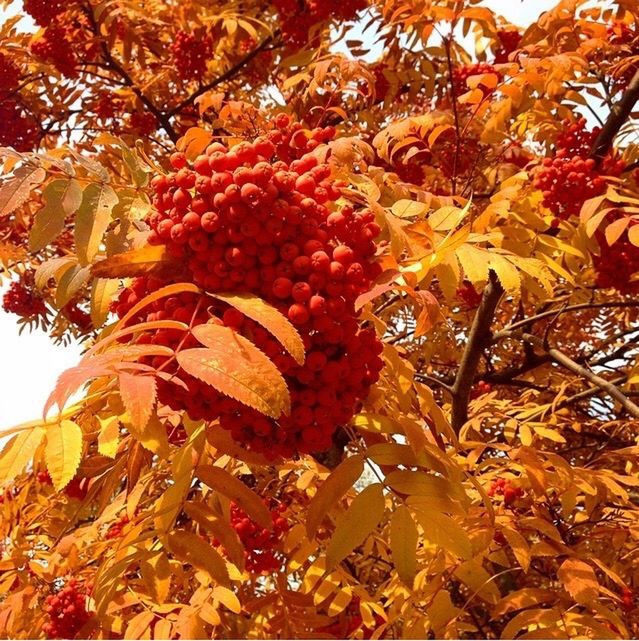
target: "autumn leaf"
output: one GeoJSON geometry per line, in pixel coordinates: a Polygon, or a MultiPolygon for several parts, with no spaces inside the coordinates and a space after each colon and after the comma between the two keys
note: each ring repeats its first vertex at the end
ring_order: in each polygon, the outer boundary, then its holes
{"type": "Polygon", "coordinates": [[[586,604],[597,598],[599,591],[599,583],[592,567],[587,563],[578,559],[567,558],[560,566],[556,574],[566,590],[577,602],[586,604]]]}
{"type": "Polygon", "coordinates": [[[45,457],[48,470],[56,490],[60,491],[73,479],[80,463],[83,446],[83,436],[82,429],[74,422],[70,420],[62,420],[60,424],[50,425],[46,431],[46,440],[45,457]]]}
{"type": "Polygon", "coordinates": [[[290,398],[286,384],[280,372],[270,359],[265,355],[250,341],[229,328],[214,324],[207,324],[194,327],[192,333],[207,348],[194,348],[181,351],[177,354],[177,362],[187,373],[210,385],[219,391],[270,417],[275,418],[290,412],[290,398]]]}
{"type": "Polygon", "coordinates": [[[417,570],[417,546],[419,535],[417,527],[409,509],[405,505],[400,505],[393,513],[390,523],[390,542],[393,558],[398,574],[403,582],[411,589],[417,570]]]}
{"type": "Polygon", "coordinates": [[[306,529],[309,537],[313,538],[328,512],[353,485],[361,475],[364,467],[364,460],[359,454],[347,458],[339,464],[319,487],[308,508],[306,518],[306,529]]]}
{"type": "Polygon", "coordinates": [[[377,526],[383,517],[385,509],[385,502],[382,484],[377,483],[368,486],[359,494],[354,499],[346,512],[338,521],[326,551],[327,565],[329,569],[334,567],[357,547],[363,543],[368,536],[377,526]]]}
{"type": "Polygon", "coordinates": [[[143,431],[148,423],[155,405],[157,388],[156,381],[153,376],[137,374],[137,375],[126,372],[119,372],[119,388],[121,397],[128,414],[132,427],[136,431],[143,431]]]}
{"type": "Polygon", "coordinates": [[[304,344],[298,332],[289,320],[275,308],[258,297],[251,294],[239,293],[231,293],[229,294],[212,294],[212,296],[227,303],[267,329],[286,349],[300,366],[305,362],[305,351],[304,344]]]}
{"type": "Polygon", "coordinates": [[[183,530],[176,530],[168,535],[168,547],[179,559],[194,566],[195,567],[208,573],[212,579],[219,583],[225,584],[229,584],[229,577],[225,562],[216,550],[194,533],[183,530]]]}
{"type": "Polygon", "coordinates": [[[87,265],[91,263],[97,254],[104,235],[111,220],[111,213],[118,201],[118,197],[113,188],[105,184],[91,183],[84,190],[82,200],[75,219],[75,229],[74,234],[78,258],[81,265],[87,265]]]}
{"type": "Polygon", "coordinates": [[[34,167],[28,164],[24,164],[15,171],[13,175],[7,178],[0,186],[0,218],[10,214],[24,203],[29,197],[33,188],[42,183],[46,177],[46,171],[40,167],[34,167]]]}
{"type": "Polygon", "coordinates": [[[120,253],[95,263],[91,268],[91,272],[94,277],[113,278],[131,277],[146,274],[158,269],[158,267],[164,266],[168,269],[173,262],[167,253],[165,245],[148,245],[143,247],[120,253]]]}
{"type": "Polygon", "coordinates": [[[45,427],[37,425],[21,431],[10,439],[4,446],[0,455],[0,483],[6,483],[12,481],[26,466],[33,457],[36,450],[39,446],[46,432],[45,427]]]}

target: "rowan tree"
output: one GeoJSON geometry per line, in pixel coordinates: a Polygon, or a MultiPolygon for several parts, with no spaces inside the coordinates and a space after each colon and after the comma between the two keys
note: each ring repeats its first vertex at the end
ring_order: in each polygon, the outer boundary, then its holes
{"type": "Polygon", "coordinates": [[[201,638],[636,638],[639,633],[637,544],[639,539],[638,442],[639,147],[636,143],[639,89],[639,11],[634,1],[561,0],[528,28],[508,23],[478,0],[317,0],[137,2],[25,0],[22,12],[0,27],[0,154],[0,261],[7,286],[2,305],[23,328],[45,330],[54,341],[80,340],[85,348],[79,365],[61,374],[40,419],[5,430],[0,462],[0,635],[4,638],[188,639],[201,638]]]}

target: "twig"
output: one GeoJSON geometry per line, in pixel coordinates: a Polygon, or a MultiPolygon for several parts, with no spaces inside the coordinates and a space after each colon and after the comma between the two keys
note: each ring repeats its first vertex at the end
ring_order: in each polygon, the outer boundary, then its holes
{"type": "Polygon", "coordinates": [[[468,418],[468,405],[472,386],[479,362],[482,350],[491,342],[490,327],[492,323],[497,305],[504,291],[495,274],[491,270],[490,275],[468,336],[468,341],[464,351],[452,390],[453,397],[451,423],[457,434],[468,418]]]}

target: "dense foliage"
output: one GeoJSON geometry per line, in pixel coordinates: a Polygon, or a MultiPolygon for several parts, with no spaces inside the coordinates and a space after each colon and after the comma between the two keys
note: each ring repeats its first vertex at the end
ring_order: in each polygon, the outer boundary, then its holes
{"type": "Polygon", "coordinates": [[[478,0],[322,0],[222,1],[25,0],[20,13],[4,22],[0,34],[0,271],[6,283],[3,305],[23,329],[46,330],[54,342],[81,341],[86,349],[78,366],[62,373],[41,418],[6,430],[0,460],[0,637],[4,638],[636,638],[639,633],[637,550],[639,538],[638,450],[639,168],[636,103],[639,96],[639,12],[634,1],[561,0],[528,28],[508,23],[478,0]]]}

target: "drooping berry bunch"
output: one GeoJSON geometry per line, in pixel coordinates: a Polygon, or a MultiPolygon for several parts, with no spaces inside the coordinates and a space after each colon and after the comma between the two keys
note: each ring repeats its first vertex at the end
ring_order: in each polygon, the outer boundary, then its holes
{"type": "Polygon", "coordinates": [[[46,314],[46,307],[43,299],[35,290],[31,274],[27,272],[17,281],[13,281],[3,296],[3,306],[4,311],[18,315],[22,318],[29,319],[46,314]]]}
{"type": "Polygon", "coordinates": [[[125,514],[120,517],[112,524],[110,526],[105,534],[105,539],[109,540],[119,538],[122,534],[125,526],[129,524],[130,520],[128,516],[125,514]]]}
{"type": "MultiPolygon", "coordinates": [[[[486,63],[480,62],[457,67],[453,73],[453,85],[455,96],[459,96],[468,92],[470,88],[468,84],[468,80],[473,77],[491,74],[497,76],[500,81],[502,75],[493,65],[486,63]]],[[[480,81],[476,88],[481,90],[486,98],[495,91],[495,87],[491,86],[480,81]]]]}
{"type": "Polygon", "coordinates": [[[508,479],[501,477],[492,482],[487,492],[488,496],[492,497],[495,496],[503,496],[504,504],[506,506],[510,506],[518,499],[524,497],[524,492],[523,488],[516,486],[508,479]]]}
{"type": "Polygon", "coordinates": [[[144,136],[148,136],[158,130],[158,123],[157,119],[153,113],[146,111],[134,111],[129,117],[129,123],[130,128],[140,135],[144,136]]]}
{"type": "Polygon", "coordinates": [[[26,112],[22,105],[16,100],[10,98],[0,99],[0,146],[9,146],[21,152],[31,151],[37,146],[39,138],[39,129],[38,124],[34,118],[26,112]]]}
{"type": "Polygon", "coordinates": [[[44,611],[48,616],[49,620],[43,627],[43,631],[48,639],[73,639],[88,621],[91,615],[87,610],[87,586],[73,577],[62,589],[55,594],[49,595],[45,598],[44,611]]]}
{"type": "Polygon", "coordinates": [[[565,219],[578,214],[584,202],[605,192],[606,188],[605,176],[618,176],[624,170],[625,162],[609,154],[598,166],[595,160],[589,157],[590,148],[598,133],[598,128],[591,131],[586,130],[586,120],[582,118],[575,123],[566,127],[557,139],[555,157],[545,158],[540,169],[535,175],[534,186],[542,191],[544,199],[542,203],[560,219],[565,219]]]}
{"type": "Polygon", "coordinates": [[[122,112],[124,105],[122,99],[112,92],[101,92],[99,96],[90,103],[88,107],[100,120],[110,120],[122,112]]]}
{"type": "Polygon", "coordinates": [[[4,54],[0,53],[0,78],[2,78],[2,85],[0,88],[0,99],[4,97],[9,93],[18,87],[21,75],[20,69],[18,67],[9,57],[4,54]]]}
{"type": "MultiPolygon", "coordinates": [[[[165,243],[170,254],[182,261],[194,282],[209,292],[245,291],[260,296],[284,314],[297,327],[306,347],[306,361],[300,367],[272,336],[258,324],[210,296],[187,293],[154,302],[130,322],[171,318],[194,325],[211,322],[228,326],[250,339],[275,363],[285,378],[291,395],[292,413],[275,421],[223,395],[179,369],[175,362],[158,356],[150,363],[175,378],[158,381],[158,399],[176,410],[185,410],[192,419],[218,420],[238,443],[274,458],[329,449],[335,429],[350,419],[380,374],[382,345],[372,330],[359,328],[353,302],[380,273],[380,266],[372,260],[377,248],[374,240],[380,230],[371,211],[335,206],[340,192],[328,166],[319,162],[311,151],[335,134],[331,127],[307,132],[283,115],[276,119],[277,128],[251,142],[243,142],[230,149],[214,142],[190,167],[182,153],[171,156],[176,173],[153,178],[155,211],[149,218],[151,243],[165,243]]],[[[113,309],[121,317],[146,295],[162,284],[155,278],[138,278],[121,293],[113,309]]],[[[181,349],[198,345],[194,338],[173,329],[142,334],[139,340],[181,349]]]]}
{"type": "Polygon", "coordinates": [[[24,11],[30,15],[39,26],[46,27],[60,14],[67,8],[70,3],[63,0],[24,0],[23,5],[24,11]]]}
{"type": "Polygon", "coordinates": [[[37,482],[43,485],[52,485],[52,480],[50,474],[46,471],[41,471],[37,472],[36,477],[37,482]]]}
{"type": "Polygon", "coordinates": [[[199,38],[195,33],[191,33],[181,30],[176,35],[171,48],[174,64],[179,76],[184,80],[198,80],[202,78],[206,71],[207,67],[207,62],[211,58],[213,50],[213,41],[210,35],[205,35],[199,38]]]}
{"type": "Polygon", "coordinates": [[[491,384],[483,380],[479,380],[477,383],[472,386],[470,396],[471,399],[475,399],[480,397],[491,392],[493,388],[491,384]]]}
{"type": "Polygon", "coordinates": [[[61,313],[65,316],[70,323],[74,325],[83,332],[86,332],[92,329],[92,322],[91,315],[86,311],[79,307],[77,301],[70,301],[61,309],[61,313]]]}
{"type": "Polygon", "coordinates": [[[505,63],[509,61],[510,54],[517,50],[523,36],[515,29],[510,28],[497,31],[497,45],[494,49],[494,61],[496,64],[505,63]]]}
{"type": "Polygon", "coordinates": [[[274,0],[273,3],[279,15],[281,32],[284,40],[289,46],[297,48],[302,47],[309,43],[309,33],[313,26],[331,19],[343,21],[349,21],[354,19],[359,11],[365,9],[368,4],[368,0],[305,0],[302,11],[298,0],[274,0]]]}
{"type": "Polygon", "coordinates": [[[290,527],[288,520],[283,516],[288,509],[285,503],[277,503],[273,499],[268,504],[272,520],[272,529],[266,529],[247,516],[243,509],[236,504],[232,502],[230,516],[231,524],[241,541],[245,549],[245,557],[246,569],[253,573],[270,573],[278,570],[282,564],[282,557],[277,550],[281,545],[284,536],[290,527]]]}
{"type": "Polygon", "coordinates": [[[601,251],[598,256],[593,256],[593,261],[596,274],[596,286],[603,288],[613,288],[623,294],[639,294],[639,278],[632,279],[639,273],[639,247],[635,246],[626,238],[619,239],[610,247],[603,234],[599,233],[597,237],[601,251]]]}
{"type": "Polygon", "coordinates": [[[31,43],[30,48],[33,55],[53,65],[62,75],[71,78],[75,78],[78,74],[77,65],[78,61],[73,41],[70,36],[70,31],[67,26],[59,22],[52,22],[47,26],[42,34],[35,40],[31,43]]]}

